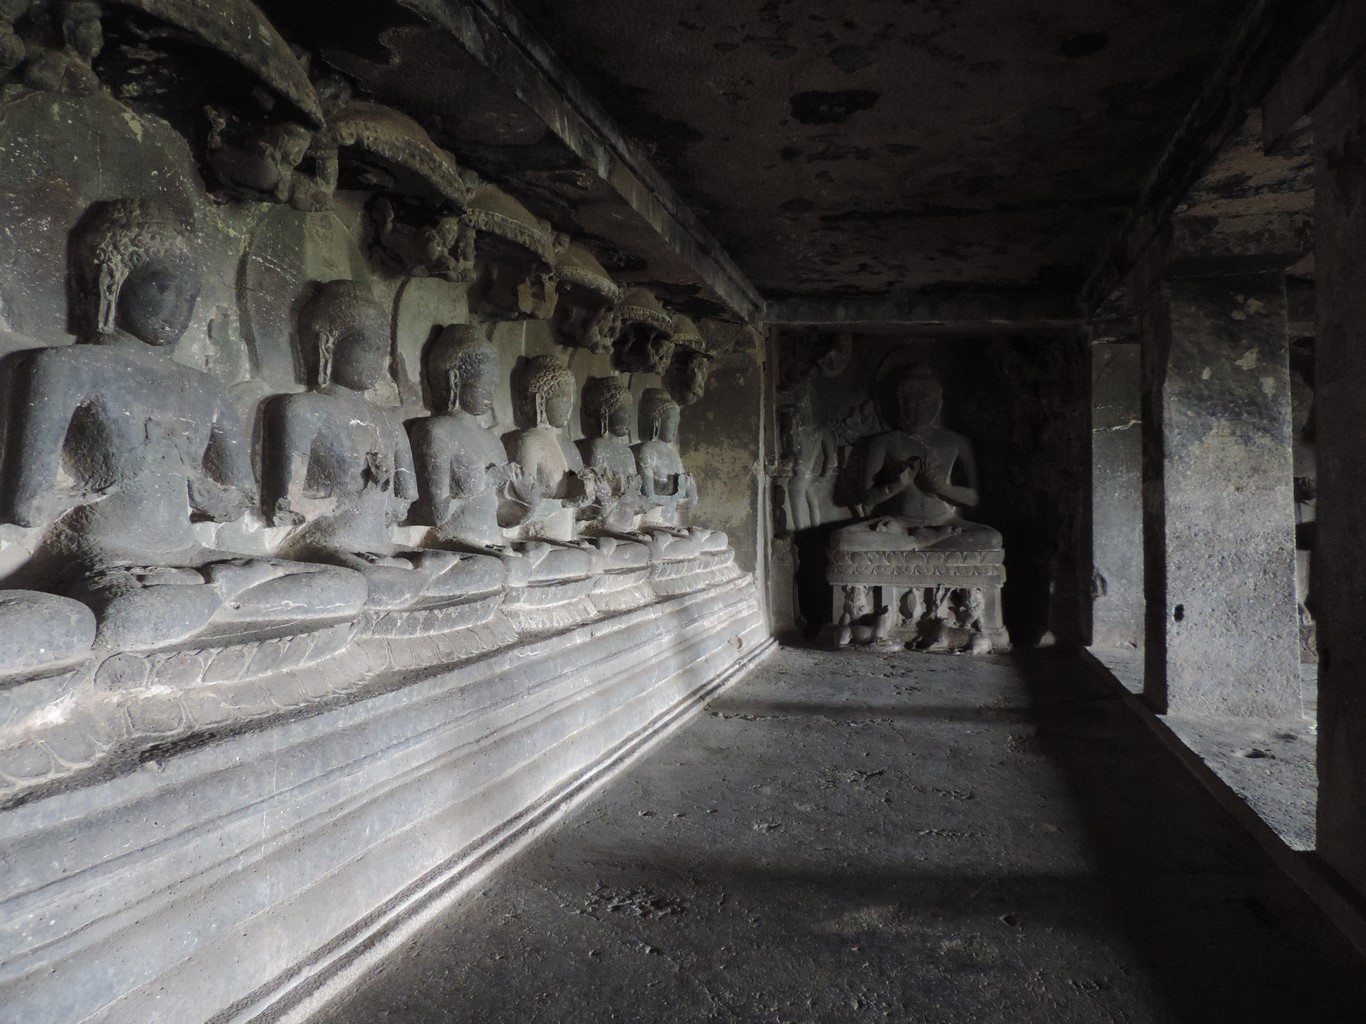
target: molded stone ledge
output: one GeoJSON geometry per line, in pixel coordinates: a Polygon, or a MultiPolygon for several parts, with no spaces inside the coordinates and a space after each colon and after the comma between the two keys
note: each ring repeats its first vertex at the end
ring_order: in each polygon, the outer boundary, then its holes
{"type": "Polygon", "coordinates": [[[604,769],[630,745],[644,742],[675,714],[770,644],[750,576],[700,592],[660,602],[420,675],[398,669],[373,680],[375,693],[307,716],[165,750],[132,772],[26,803],[3,812],[5,872],[0,872],[0,948],[21,951],[0,966],[0,1001],[16,1019],[111,1021],[244,1019],[279,1009],[312,987],[470,871],[470,850],[515,839],[529,819],[564,800],[587,774],[604,769]]]}
{"type": "Polygon", "coordinates": [[[650,571],[650,583],[655,593],[662,598],[676,596],[693,592],[737,578],[742,574],[736,563],[733,549],[727,548],[721,551],[704,553],[685,559],[660,561],[652,563],[650,571]]]}

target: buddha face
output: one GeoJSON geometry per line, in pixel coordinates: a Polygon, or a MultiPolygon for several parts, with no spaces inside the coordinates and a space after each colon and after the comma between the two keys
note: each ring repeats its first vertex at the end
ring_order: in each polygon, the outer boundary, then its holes
{"type": "Polygon", "coordinates": [[[495,390],[499,380],[499,369],[496,357],[485,356],[470,361],[458,386],[458,404],[463,411],[474,416],[483,416],[493,409],[495,390]]]}
{"type": "Polygon", "coordinates": [[[365,391],[379,383],[385,371],[388,354],[388,338],[366,323],[356,323],[347,326],[334,341],[331,381],[350,390],[365,391]]]}
{"type": "Polygon", "coordinates": [[[549,424],[557,429],[562,429],[568,426],[572,414],[574,399],[573,387],[563,386],[556,389],[546,396],[544,403],[546,420],[549,424]]]}
{"type": "Polygon", "coordinates": [[[658,419],[658,439],[671,444],[677,442],[680,420],[680,409],[675,405],[668,405],[660,413],[658,419]]]}
{"type": "Polygon", "coordinates": [[[188,328],[201,287],[200,277],[193,269],[166,259],[154,259],[143,263],[130,273],[119,292],[117,311],[117,323],[124,331],[148,344],[160,347],[176,344],[188,328]]]}
{"type": "Polygon", "coordinates": [[[608,414],[606,423],[607,431],[612,435],[623,438],[629,436],[631,425],[631,410],[628,404],[622,403],[615,408],[608,414]]]}
{"type": "Polygon", "coordinates": [[[897,391],[898,412],[902,429],[911,431],[931,425],[938,419],[942,405],[942,392],[937,382],[931,379],[911,378],[901,384],[897,391]]]}

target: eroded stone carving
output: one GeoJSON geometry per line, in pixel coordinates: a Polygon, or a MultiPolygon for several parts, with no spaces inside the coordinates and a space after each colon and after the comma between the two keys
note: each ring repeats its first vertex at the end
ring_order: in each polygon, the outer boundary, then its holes
{"type": "Polygon", "coordinates": [[[618,309],[622,322],[622,329],[614,345],[613,364],[615,369],[629,373],[664,374],[673,358],[675,323],[662,305],[648,290],[640,287],[634,287],[627,290],[618,309]]]}
{"type": "Polygon", "coordinates": [[[569,244],[560,255],[556,264],[556,273],[561,300],[557,307],[556,326],[560,337],[565,343],[583,347],[598,355],[609,354],[623,326],[619,306],[624,293],[593,255],[581,246],[569,244]]]}
{"type": "Polygon", "coordinates": [[[838,642],[849,643],[851,615],[841,589],[853,584],[881,590],[880,608],[901,613],[891,632],[920,647],[960,649],[980,653],[1005,640],[999,612],[999,590],[1004,581],[1002,539],[995,529],[965,520],[961,511],[978,506],[976,462],[970,441],[941,425],[942,387],[931,369],[921,366],[906,370],[895,389],[896,428],[863,440],[858,480],[859,504],[875,513],[873,518],[839,529],[832,540],[828,578],[834,589],[838,642]]]}
{"type": "Polygon", "coordinates": [[[324,283],[300,313],[299,336],[313,376],[312,391],[273,398],[266,408],[264,462],[267,505],[276,524],[298,527],[280,551],[284,555],[342,566],[362,573],[368,584],[367,609],[385,611],[415,609],[497,590],[503,583],[503,565],[493,556],[406,548],[394,542],[389,529],[403,520],[418,494],[411,450],[406,432],[394,413],[371,402],[365,393],[379,383],[388,361],[388,315],[361,284],[343,280],[324,283]]]}
{"type": "Polygon", "coordinates": [[[103,49],[104,43],[100,4],[85,0],[57,3],[51,14],[58,43],[50,48],[40,50],[32,56],[24,70],[24,81],[32,87],[50,92],[78,95],[89,95],[99,90],[101,85],[91,64],[103,49]]]}
{"type": "Polygon", "coordinates": [[[194,519],[225,523],[242,518],[256,504],[256,488],[241,422],[221,386],[210,376],[172,361],[168,350],[186,333],[200,288],[182,227],[166,209],[147,201],[124,200],[94,205],[73,238],[73,319],[87,344],[41,350],[21,363],[14,382],[12,429],[6,445],[5,493],[8,519],[25,527],[47,526],[44,549],[64,567],[52,580],[96,611],[102,642],[135,650],[178,642],[202,633],[212,625],[229,631],[281,621],[324,621],[355,614],[364,599],[364,581],[335,568],[267,559],[236,558],[200,547],[192,529],[194,519]]]}
{"type": "Polygon", "coordinates": [[[470,300],[473,307],[494,316],[550,319],[554,314],[558,299],[555,266],[569,239],[554,232],[508,193],[488,183],[476,187],[465,215],[466,221],[476,232],[477,277],[471,285],[470,300]]]}
{"type": "Polygon", "coordinates": [[[699,500],[696,480],[684,469],[678,443],[681,410],[677,402],[662,388],[650,388],[643,393],[640,404],[640,432],[643,440],[632,448],[641,480],[646,511],[643,525],[651,533],[656,556],[663,559],[689,557],[706,552],[719,552],[727,549],[728,539],[724,533],[690,525],[691,512],[699,500]]]}
{"type": "Polygon", "coordinates": [[[335,152],[315,145],[316,135],[311,129],[297,122],[238,118],[228,112],[206,108],[210,129],[207,145],[207,160],[217,176],[222,190],[232,196],[256,200],[286,203],[302,211],[319,211],[327,208],[337,184],[335,152]],[[308,158],[314,167],[312,175],[300,169],[308,158]]]}
{"type": "Polygon", "coordinates": [[[632,404],[630,389],[624,377],[591,377],[585,384],[582,401],[581,422],[584,438],[577,442],[584,464],[605,484],[607,493],[602,497],[600,523],[604,530],[625,535],[636,534],[640,519],[645,507],[641,476],[629,440],[631,426],[632,404]]]}
{"type": "Polygon", "coordinates": [[[692,405],[703,397],[711,371],[713,360],[699,329],[691,319],[682,315],[677,315],[673,318],[674,330],[673,340],[674,348],[664,375],[664,387],[680,406],[692,405]]]}

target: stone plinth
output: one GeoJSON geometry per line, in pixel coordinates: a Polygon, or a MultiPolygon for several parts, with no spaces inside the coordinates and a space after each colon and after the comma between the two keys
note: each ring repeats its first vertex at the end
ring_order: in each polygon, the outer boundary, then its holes
{"type": "MultiPolygon", "coordinates": [[[[356,682],[351,699],[318,702],[312,712],[151,748],[84,784],[10,807],[3,816],[6,870],[0,878],[0,1004],[11,1019],[104,1021],[238,1019],[284,1012],[370,947],[534,833],[572,797],[730,679],[770,645],[752,578],[743,578],[445,666],[334,661],[329,675],[334,692],[356,682]]],[[[493,641],[498,628],[491,619],[470,628],[493,641]]],[[[403,646],[382,646],[397,659],[403,646]]]]}

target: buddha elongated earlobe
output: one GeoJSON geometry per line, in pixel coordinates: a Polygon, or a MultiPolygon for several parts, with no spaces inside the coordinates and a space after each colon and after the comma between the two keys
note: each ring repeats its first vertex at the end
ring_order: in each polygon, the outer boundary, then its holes
{"type": "Polygon", "coordinates": [[[459,407],[461,399],[460,390],[461,385],[459,369],[453,368],[448,372],[448,393],[446,397],[446,411],[452,411],[459,407]]]}
{"type": "Polygon", "coordinates": [[[534,397],[535,404],[536,422],[537,426],[545,425],[547,421],[546,406],[545,396],[538,391],[534,397]]]}
{"type": "Polygon", "coordinates": [[[321,388],[326,386],[331,382],[332,376],[335,339],[331,333],[321,333],[318,338],[318,353],[319,357],[317,386],[321,388]]]}

